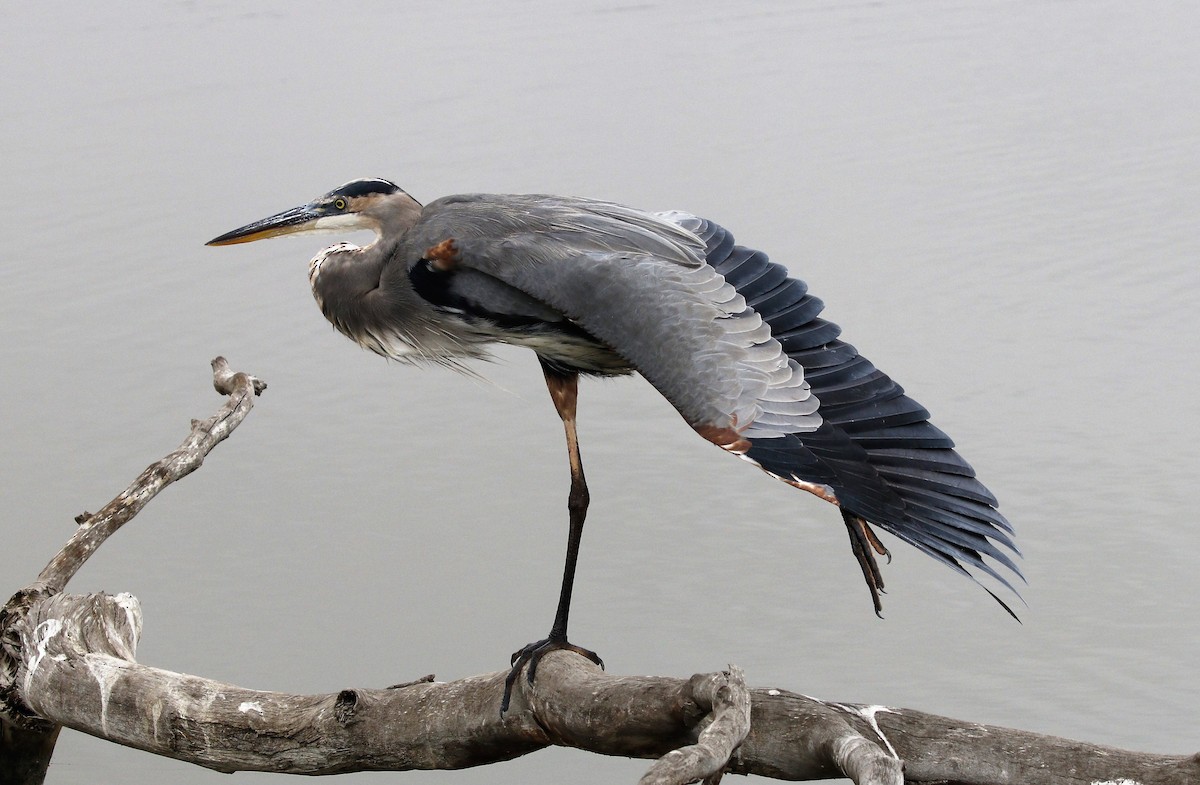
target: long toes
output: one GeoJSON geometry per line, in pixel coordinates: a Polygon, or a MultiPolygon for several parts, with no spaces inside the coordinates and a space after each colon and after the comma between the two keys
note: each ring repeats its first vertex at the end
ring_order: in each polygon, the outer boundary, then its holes
{"type": "Polygon", "coordinates": [[[603,661],[598,654],[591,650],[571,644],[569,644],[563,649],[572,651],[588,659],[598,666],[602,669],[605,667],[603,661]]]}
{"type": "Polygon", "coordinates": [[[879,539],[877,534],[872,530],[867,522],[861,518],[858,519],[861,526],[863,535],[872,548],[878,555],[886,557],[887,563],[891,564],[892,556],[889,550],[879,539]]]}
{"type": "Polygon", "coordinates": [[[531,655],[527,672],[527,679],[529,683],[533,683],[540,660],[546,654],[552,651],[569,651],[581,655],[604,669],[603,661],[595,652],[585,648],[577,646],[566,641],[547,640],[538,645],[531,655]]]}
{"type": "Polygon", "coordinates": [[[876,615],[882,618],[882,605],[879,594],[884,591],[884,582],[873,552],[882,549],[881,555],[888,553],[863,519],[843,510],[843,515],[850,539],[853,553],[861,568],[865,582],[871,594],[873,604],[876,615]]]}
{"type": "Polygon", "coordinates": [[[510,705],[512,689],[522,669],[525,669],[528,683],[533,684],[541,658],[551,651],[565,650],[581,655],[604,669],[603,660],[593,651],[572,644],[565,640],[547,638],[527,645],[513,654],[511,660],[511,668],[505,679],[505,686],[501,706],[501,717],[506,713],[510,705]]]}

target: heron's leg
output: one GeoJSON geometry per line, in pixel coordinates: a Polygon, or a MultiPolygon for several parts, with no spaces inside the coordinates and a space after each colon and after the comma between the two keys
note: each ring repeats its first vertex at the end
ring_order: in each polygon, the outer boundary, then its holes
{"type": "Polygon", "coordinates": [[[576,429],[576,414],[578,374],[565,374],[549,367],[543,361],[542,366],[549,392],[556,409],[564,425],[570,466],[571,482],[568,500],[569,532],[562,584],[556,615],[547,638],[527,645],[512,655],[512,667],[506,679],[501,713],[507,712],[513,684],[523,667],[528,666],[527,676],[529,683],[533,683],[540,658],[549,651],[566,649],[581,654],[602,667],[602,660],[592,651],[570,644],[567,639],[567,628],[576,567],[583,528],[590,497],[582,466],[576,429]]]}
{"type": "Polygon", "coordinates": [[[562,585],[556,614],[549,636],[549,640],[566,640],[569,613],[577,561],[583,528],[590,500],[590,496],[582,466],[576,429],[576,409],[578,382],[578,375],[562,376],[551,371],[543,366],[549,391],[557,411],[564,425],[569,461],[571,481],[568,499],[569,533],[562,585]]]}
{"type": "Polygon", "coordinates": [[[881,573],[872,551],[891,559],[890,553],[864,519],[843,509],[842,515],[850,537],[853,552],[860,566],[865,581],[871,593],[876,615],[881,617],[882,606],[879,594],[885,590],[881,573]]]}

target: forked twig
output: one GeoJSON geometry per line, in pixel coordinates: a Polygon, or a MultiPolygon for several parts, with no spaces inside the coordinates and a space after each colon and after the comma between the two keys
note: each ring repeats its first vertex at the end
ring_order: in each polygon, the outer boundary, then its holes
{"type": "Polygon", "coordinates": [[[216,414],[205,420],[193,420],[190,433],[178,449],[147,467],[128,487],[99,511],[82,521],[72,537],[39,574],[35,584],[51,594],[62,591],[70,580],[103,542],[133,517],[164,488],[199,468],[209,452],[229,435],[245,418],[253,406],[254,398],[266,389],[266,384],[253,376],[233,371],[224,357],[217,357],[212,362],[214,388],[230,398],[216,414]]]}

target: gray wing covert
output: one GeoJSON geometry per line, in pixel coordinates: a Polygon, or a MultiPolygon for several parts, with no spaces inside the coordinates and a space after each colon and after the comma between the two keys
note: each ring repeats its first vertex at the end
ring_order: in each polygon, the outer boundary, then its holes
{"type": "Polygon", "coordinates": [[[811,394],[800,366],[788,357],[763,320],[704,259],[704,245],[695,235],[656,216],[609,203],[554,197],[505,197],[465,196],[432,202],[411,234],[410,261],[441,241],[454,238],[457,251],[456,266],[482,273],[547,304],[627,360],[671,402],[692,426],[711,440],[736,451],[744,450],[743,436],[750,438],[816,430],[821,424],[817,399],[811,394]]]}

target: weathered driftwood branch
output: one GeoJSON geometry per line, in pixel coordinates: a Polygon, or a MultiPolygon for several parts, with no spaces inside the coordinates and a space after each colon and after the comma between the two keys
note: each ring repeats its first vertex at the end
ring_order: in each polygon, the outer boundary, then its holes
{"type": "Polygon", "coordinates": [[[738,672],[696,675],[689,679],[612,676],[578,656],[562,652],[546,656],[533,686],[521,679],[510,712],[502,718],[498,711],[505,673],[499,672],[445,683],[420,681],[396,689],[348,689],[324,695],[295,695],[258,691],[136,664],[131,650],[141,623],[136,601],[128,595],[59,595],[39,603],[17,627],[25,657],[19,685],[34,712],[61,724],[137,748],[223,771],[253,770],[307,774],[329,774],[363,770],[452,769],[506,760],[555,744],[626,757],[659,758],[641,782],[682,784],[726,770],[796,780],[849,776],[863,785],[932,782],[1051,784],[1114,781],[1179,785],[1200,782],[1200,760],[1129,752],[1008,729],[972,724],[904,709],[831,703],[779,690],[747,690],[738,672]]]}
{"type": "Polygon", "coordinates": [[[556,743],[610,755],[657,759],[641,782],[665,785],[703,780],[714,785],[725,771],[800,781],[847,776],[861,785],[896,785],[906,782],[1058,784],[1104,782],[1180,785],[1200,783],[1200,758],[1149,755],[954,720],[905,709],[832,703],[780,690],[747,689],[739,669],[682,679],[611,676],[577,655],[557,651],[543,660],[534,686],[519,678],[509,714],[499,716],[504,671],[440,684],[427,677],[388,689],[348,689],[324,695],[295,695],[257,691],[141,665],[133,659],[142,624],[138,601],[130,595],[66,595],[61,590],[92,552],[166,485],[198,468],[204,456],[243,419],[264,384],[242,374],[233,374],[221,358],[214,362],[214,385],[231,399],[215,417],[197,423],[181,448],[148,468],[130,487],[97,514],[82,516],[81,528],[32,585],[15,595],[0,613],[0,783],[41,783],[61,725],[131,746],[222,771],[253,770],[313,774],[371,770],[452,769],[510,759],[556,743]]]}
{"type": "Polygon", "coordinates": [[[233,372],[224,357],[217,357],[212,362],[214,387],[219,393],[229,396],[229,400],[216,415],[204,421],[193,420],[191,432],[177,450],[152,464],[121,493],[96,514],[83,514],[76,519],[81,524],[75,534],[38,576],[37,583],[52,592],[61,591],[92,553],[110,536],[133,517],[166,486],[198,469],[209,452],[229,435],[248,414],[253,405],[253,399],[267,387],[265,383],[253,377],[233,372]]]}
{"type": "MultiPolygon", "coordinates": [[[[213,417],[203,421],[192,420],[191,431],[178,450],[149,466],[127,489],[96,513],[77,516],[78,529],[33,583],[16,593],[0,611],[0,782],[38,783],[43,780],[59,730],[59,724],[31,714],[17,679],[23,653],[15,627],[34,607],[60,592],[99,546],[169,484],[199,468],[207,454],[236,428],[252,409],[254,397],[267,388],[262,381],[242,373],[233,372],[224,357],[216,357],[212,362],[214,388],[229,399],[213,417]]],[[[132,629],[129,641],[136,641],[137,629],[132,629]]],[[[127,650],[132,659],[132,642],[127,650]]]]}

